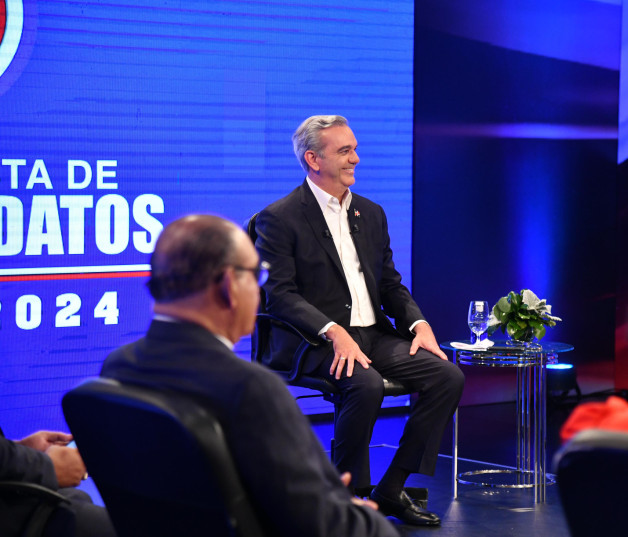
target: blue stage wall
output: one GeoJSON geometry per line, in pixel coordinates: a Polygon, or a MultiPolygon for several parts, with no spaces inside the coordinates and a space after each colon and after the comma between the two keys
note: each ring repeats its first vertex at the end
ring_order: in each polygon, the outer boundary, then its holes
{"type": "MultiPolygon", "coordinates": [[[[290,135],[304,118],[321,112],[346,115],[358,139],[360,157],[355,190],[381,203],[388,212],[397,265],[410,286],[412,175],[413,51],[413,1],[308,2],[256,1],[142,1],[0,0],[0,121],[0,424],[10,438],[18,438],[38,428],[66,429],[59,405],[62,394],[85,377],[97,374],[109,350],[139,337],[149,324],[151,304],[144,286],[149,254],[162,227],[176,217],[193,212],[216,212],[239,223],[301,182],[304,175],[292,153],[290,135]]],[[[247,355],[247,341],[239,351],[247,355]]]]}
{"type": "Polygon", "coordinates": [[[571,342],[576,348],[562,359],[578,364],[614,360],[616,256],[615,238],[620,47],[622,6],[620,1],[566,0],[475,0],[469,3],[452,0],[417,0],[415,36],[415,151],[413,292],[442,340],[467,335],[466,317],[469,300],[486,299],[492,305],[511,290],[530,288],[549,302],[563,322],[548,332],[546,339],[571,342]]]}

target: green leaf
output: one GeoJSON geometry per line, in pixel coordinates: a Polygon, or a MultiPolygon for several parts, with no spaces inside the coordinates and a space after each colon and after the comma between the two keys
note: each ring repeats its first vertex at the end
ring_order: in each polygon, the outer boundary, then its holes
{"type": "Polygon", "coordinates": [[[496,308],[501,312],[507,313],[511,311],[511,304],[508,300],[508,297],[502,297],[497,303],[494,308],[496,308]]]}
{"type": "Polygon", "coordinates": [[[542,324],[539,326],[534,328],[534,334],[537,339],[540,340],[545,336],[546,332],[546,328],[542,324]]]}

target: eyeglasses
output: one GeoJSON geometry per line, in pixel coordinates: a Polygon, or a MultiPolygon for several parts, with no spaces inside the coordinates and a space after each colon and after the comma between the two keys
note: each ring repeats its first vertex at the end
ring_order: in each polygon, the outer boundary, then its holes
{"type": "Polygon", "coordinates": [[[235,265],[233,265],[234,270],[244,271],[248,271],[252,272],[259,286],[264,285],[268,279],[269,275],[270,264],[265,261],[261,261],[257,267],[251,268],[235,265]]]}

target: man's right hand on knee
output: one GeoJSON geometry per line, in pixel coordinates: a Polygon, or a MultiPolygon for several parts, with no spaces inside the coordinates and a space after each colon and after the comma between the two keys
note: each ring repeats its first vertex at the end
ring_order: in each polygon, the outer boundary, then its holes
{"type": "Polygon", "coordinates": [[[335,379],[340,379],[342,372],[346,367],[346,376],[351,377],[353,373],[355,362],[357,362],[367,370],[371,361],[361,350],[355,341],[344,328],[336,324],[330,327],[325,334],[325,337],[333,343],[334,353],[334,358],[330,370],[330,374],[335,375],[335,379]]]}

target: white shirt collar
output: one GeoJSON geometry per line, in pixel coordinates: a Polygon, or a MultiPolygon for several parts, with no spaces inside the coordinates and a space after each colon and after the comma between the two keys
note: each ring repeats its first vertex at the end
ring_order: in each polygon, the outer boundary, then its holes
{"type": "MultiPolygon", "coordinates": [[[[306,175],[306,180],[316,199],[321,209],[324,213],[330,202],[331,201],[336,198],[323,190],[317,185],[306,175]]],[[[352,196],[350,189],[347,189],[347,192],[343,199],[342,207],[348,210],[351,202],[352,196]]]]}
{"type": "Polygon", "coordinates": [[[212,333],[216,339],[217,339],[221,342],[228,348],[233,351],[234,347],[234,344],[229,340],[223,336],[222,336],[218,334],[212,333]]]}

